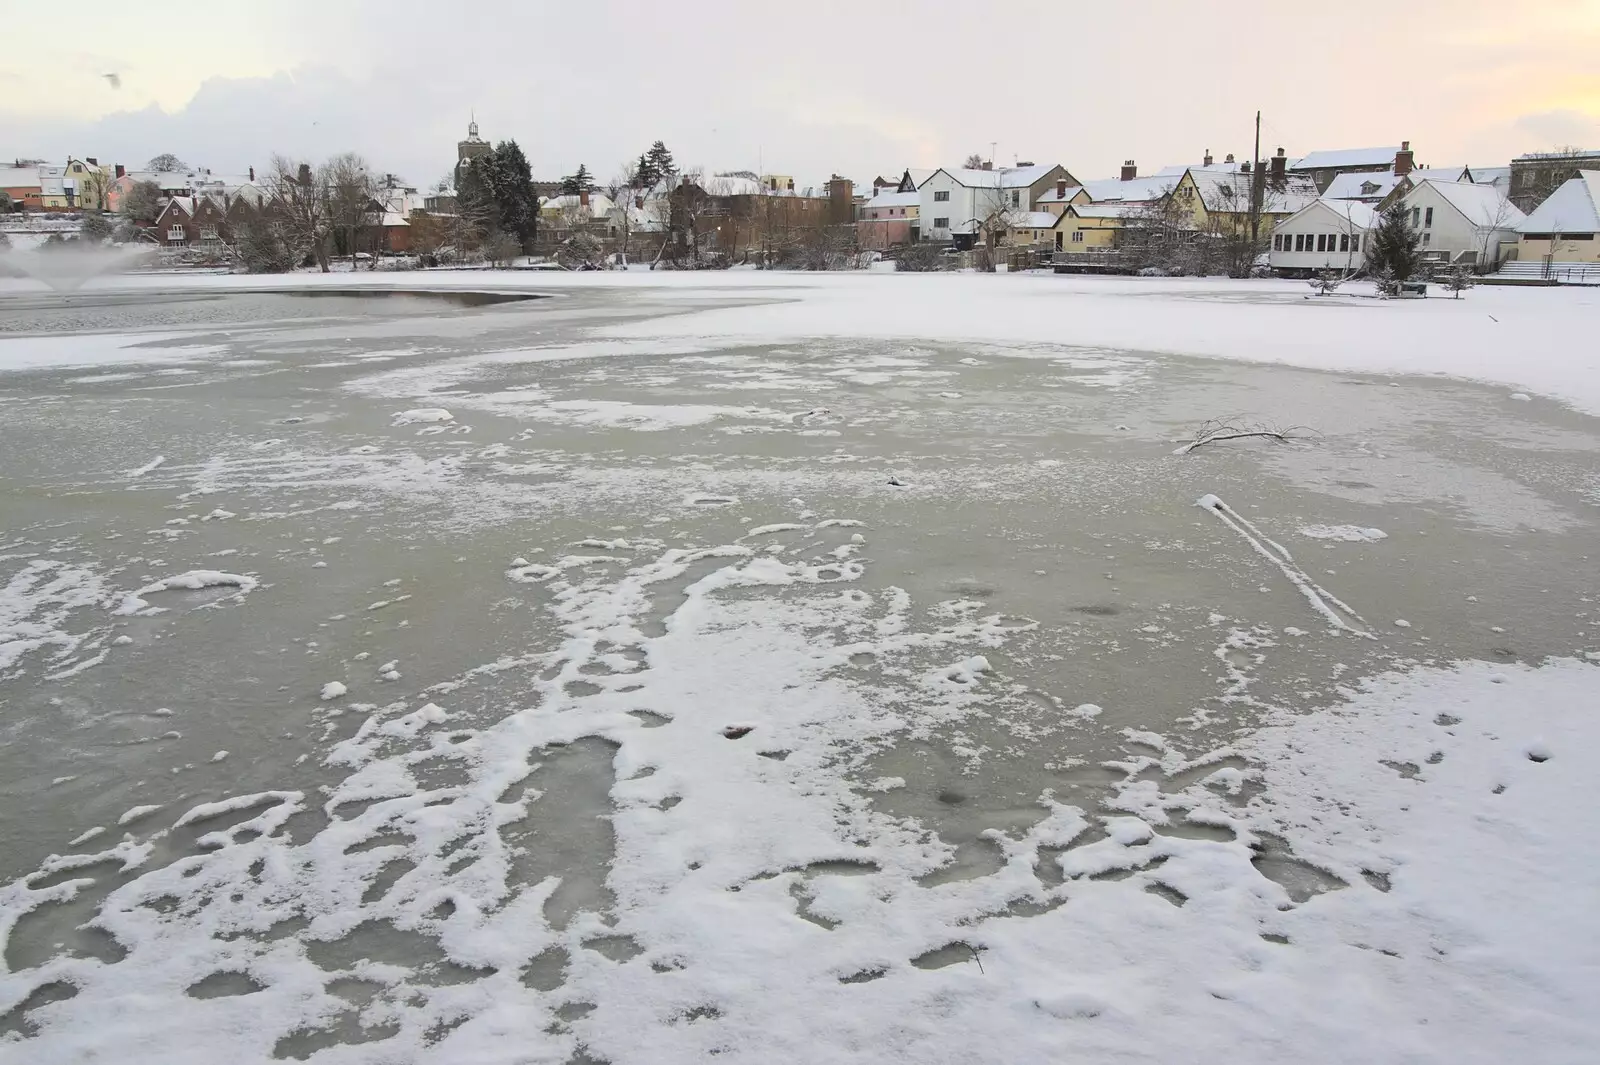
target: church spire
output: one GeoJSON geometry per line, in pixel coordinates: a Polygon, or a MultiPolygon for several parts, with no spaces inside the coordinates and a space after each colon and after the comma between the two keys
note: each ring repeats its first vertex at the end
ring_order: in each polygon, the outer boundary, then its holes
{"type": "Polygon", "coordinates": [[[469,139],[474,140],[479,139],[479,129],[475,119],[475,109],[472,110],[469,122],[468,131],[469,139]]]}

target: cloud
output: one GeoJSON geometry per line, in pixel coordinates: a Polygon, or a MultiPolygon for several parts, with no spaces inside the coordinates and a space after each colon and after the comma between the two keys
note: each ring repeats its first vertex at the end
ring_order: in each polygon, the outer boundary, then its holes
{"type": "Polygon", "coordinates": [[[1600,148],[1600,116],[1573,109],[1556,109],[1517,116],[1513,123],[1514,129],[1538,142],[1528,150],[1537,150],[1568,146],[1587,149],[1600,148]]]}

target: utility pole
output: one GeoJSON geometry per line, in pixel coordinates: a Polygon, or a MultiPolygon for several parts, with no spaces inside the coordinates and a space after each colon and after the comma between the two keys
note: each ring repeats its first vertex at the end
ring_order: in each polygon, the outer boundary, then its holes
{"type": "Polygon", "coordinates": [[[1251,243],[1252,265],[1255,250],[1259,245],[1259,223],[1264,187],[1264,178],[1260,153],[1260,135],[1261,113],[1259,109],[1256,114],[1251,195],[1251,243]]]}

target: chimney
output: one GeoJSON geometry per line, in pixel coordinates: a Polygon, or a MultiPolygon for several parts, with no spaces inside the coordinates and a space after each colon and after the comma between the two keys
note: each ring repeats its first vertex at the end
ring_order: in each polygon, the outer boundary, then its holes
{"type": "Polygon", "coordinates": [[[98,160],[94,157],[86,157],[85,161],[89,166],[98,167],[98,160]]]}
{"type": "Polygon", "coordinates": [[[248,175],[250,182],[254,183],[255,179],[255,173],[252,165],[248,170],[248,175]]]}
{"type": "Polygon", "coordinates": [[[792,178],[787,181],[787,191],[794,191],[794,187],[795,188],[793,179],[792,178]]]}
{"type": "Polygon", "coordinates": [[[590,202],[589,191],[587,188],[581,188],[579,194],[579,204],[584,207],[588,207],[590,202]]]}
{"type": "Polygon", "coordinates": [[[1280,146],[1271,160],[1271,169],[1270,173],[1272,182],[1277,185],[1283,184],[1286,179],[1286,168],[1287,162],[1285,150],[1280,146]]]}
{"type": "Polygon", "coordinates": [[[117,164],[114,168],[115,178],[120,179],[126,176],[126,168],[121,164],[117,164]]]}
{"type": "Polygon", "coordinates": [[[1056,197],[1058,201],[1064,201],[1066,198],[1067,183],[1065,178],[1058,178],[1056,185],[1056,197]]]}
{"type": "Polygon", "coordinates": [[[1134,160],[1130,159],[1125,161],[1121,168],[1120,180],[1125,181],[1131,181],[1137,178],[1137,168],[1134,160]]]}
{"type": "Polygon", "coordinates": [[[1409,146],[1409,141],[1403,141],[1400,149],[1395,156],[1393,170],[1394,176],[1405,176],[1415,168],[1414,155],[1409,146]]]}
{"type": "Polygon", "coordinates": [[[1214,159],[1208,148],[1205,151],[1203,158],[1203,166],[1210,167],[1213,165],[1214,159]]]}
{"type": "Polygon", "coordinates": [[[1235,157],[1233,153],[1230,153],[1226,155],[1224,162],[1228,164],[1233,164],[1235,161],[1235,157]]]}

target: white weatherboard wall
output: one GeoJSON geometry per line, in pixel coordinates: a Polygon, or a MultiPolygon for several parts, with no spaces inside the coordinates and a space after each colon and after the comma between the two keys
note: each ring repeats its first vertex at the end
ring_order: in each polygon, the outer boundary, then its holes
{"type": "MultiPolygon", "coordinates": [[[[1499,260],[1501,242],[1515,243],[1518,238],[1517,226],[1523,221],[1523,215],[1513,207],[1499,215],[1491,208],[1475,202],[1468,204],[1469,209],[1482,209],[1480,219],[1469,218],[1431,179],[1419,182],[1403,199],[1407,209],[1416,212],[1416,227],[1422,235],[1421,251],[1426,252],[1445,252],[1453,262],[1468,252],[1478,264],[1493,264],[1499,260]]],[[[1461,185],[1469,193],[1487,196],[1492,193],[1492,186],[1461,185]]]]}
{"type": "Polygon", "coordinates": [[[1275,271],[1304,271],[1335,270],[1352,273],[1363,264],[1367,236],[1376,216],[1370,205],[1352,201],[1318,200],[1290,217],[1276,228],[1269,262],[1275,271]],[[1333,239],[1334,250],[1315,251],[1317,236],[1333,239]],[[1339,250],[1342,238],[1359,238],[1359,249],[1339,250]],[[1310,239],[1311,251],[1294,251],[1296,236],[1310,239]],[[1278,243],[1281,237],[1291,250],[1283,251],[1278,243]]]}
{"type": "Polygon", "coordinates": [[[974,220],[977,214],[975,195],[976,190],[962,184],[943,169],[937,171],[919,187],[919,216],[922,227],[921,233],[924,240],[944,241],[956,234],[971,234],[977,229],[974,220]],[[935,224],[936,219],[948,219],[948,225],[940,227],[935,224]],[[948,200],[936,199],[940,193],[947,194],[948,200]]]}

